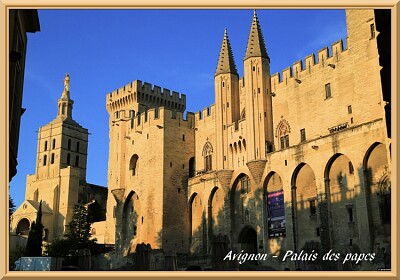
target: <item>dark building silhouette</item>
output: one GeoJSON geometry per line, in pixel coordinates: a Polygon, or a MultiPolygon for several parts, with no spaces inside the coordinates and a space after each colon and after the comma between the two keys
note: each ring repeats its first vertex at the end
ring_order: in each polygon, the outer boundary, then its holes
{"type": "Polygon", "coordinates": [[[23,86],[27,44],[27,32],[34,33],[41,30],[37,10],[9,10],[9,95],[9,182],[16,175],[18,162],[17,161],[20,123],[21,117],[25,110],[22,106],[23,86]]]}

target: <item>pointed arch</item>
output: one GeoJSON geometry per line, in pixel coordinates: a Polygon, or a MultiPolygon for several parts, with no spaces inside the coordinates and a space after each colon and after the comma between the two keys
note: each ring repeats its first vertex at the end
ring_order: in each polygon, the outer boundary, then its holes
{"type": "Polygon", "coordinates": [[[213,147],[212,145],[208,140],[203,147],[202,153],[202,157],[203,156],[209,155],[213,153],[213,147]]]}
{"type": "Polygon", "coordinates": [[[206,253],[207,248],[206,215],[205,211],[204,213],[203,205],[201,197],[197,193],[193,193],[189,199],[190,227],[190,248],[192,253],[206,253]]]}
{"type": "Polygon", "coordinates": [[[211,171],[212,169],[212,161],[213,147],[212,145],[208,140],[205,145],[203,147],[202,155],[204,158],[204,170],[207,171],[211,171]]]}
{"type": "Polygon", "coordinates": [[[291,131],[290,125],[289,124],[287,120],[283,119],[278,124],[276,128],[275,137],[277,137],[279,142],[279,145],[280,149],[284,149],[289,147],[289,135],[291,131]]]}
{"type": "Polygon", "coordinates": [[[314,239],[319,225],[317,219],[317,210],[318,206],[317,193],[317,188],[315,174],[311,167],[302,161],[294,170],[291,180],[291,195],[293,223],[293,237],[295,249],[300,248],[307,242],[314,239]]]}
{"type": "Polygon", "coordinates": [[[122,218],[121,222],[122,224],[121,236],[122,244],[126,244],[133,238],[137,237],[138,229],[138,224],[139,218],[141,214],[140,207],[140,202],[139,197],[135,191],[130,191],[125,200],[123,205],[122,218]]]}
{"type": "Polygon", "coordinates": [[[373,224],[374,233],[375,237],[380,235],[385,237],[390,236],[391,214],[391,170],[388,158],[387,148],[383,143],[375,142],[367,150],[363,160],[363,171],[365,188],[370,218],[371,223],[373,224]],[[378,231],[376,228],[382,228],[378,231]]]}
{"type": "MultiPolygon", "coordinates": [[[[250,192],[252,187],[251,184],[250,176],[242,171],[236,178],[233,183],[230,191],[229,200],[231,220],[231,230],[233,235],[233,239],[236,240],[240,230],[239,225],[245,222],[245,213],[251,205],[248,198],[247,193],[250,192]]],[[[247,218],[246,223],[249,222],[247,218]]],[[[250,214],[247,216],[250,217],[250,214]]]]}
{"type": "Polygon", "coordinates": [[[280,175],[276,171],[271,171],[267,176],[264,182],[264,202],[266,214],[264,219],[266,232],[267,237],[269,238],[269,242],[268,246],[270,253],[277,249],[272,247],[274,243],[275,244],[273,239],[281,237],[286,235],[286,224],[285,201],[284,199],[285,195],[283,187],[283,182],[280,175]]]}
{"type": "Polygon", "coordinates": [[[355,207],[354,172],[354,168],[350,159],[345,155],[340,153],[336,153],[327,162],[324,173],[325,181],[325,189],[327,201],[322,201],[321,215],[329,218],[321,220],[321,243],[335,247],[339,244],[348,242],[349,238],[352,238],[351,233],[339,231],[338,229],[349,227],[349,224],[352,224],[354,228],[357,228],[357,208],[355,207]]]}
{"type": "Polygon", "coordinates": [[[223,205],[223,198],[219,195],[216,193],[220,194],[221,190],[216,186],[211,190],[208,201],[208,218],[207,216],[208,224],[208,243],[209,245],[208,252],[210,252],[212,241],[213,236],[216,234],[215,229],[215,227],[219,225],[218,216],[220,210],[223,205]]]}

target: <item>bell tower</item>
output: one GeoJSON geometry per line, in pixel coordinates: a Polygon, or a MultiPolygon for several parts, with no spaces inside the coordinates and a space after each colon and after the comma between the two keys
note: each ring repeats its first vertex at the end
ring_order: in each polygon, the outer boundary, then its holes
{"type": "Polygon", "coordinates": [[[53,178],[59,176],[60,169],[70,166],[79,169],[80,178],[85,180],[86,174],[87,153],[88,141],[88,130],[84,128],[72,119],[72,111],[74,102],[70,97],[70,77],[67,73],[64,79],[64,88],[58,103],[58,107],[57,116],[54,120],[40,128],[38,132],[38,145],[37,152],[36,173],[37,179],[53,178]]]}
{"type": "Polygon", "coordinates": [[[240,102],[239,97],[239,79],[231,47],[229,41],[227,30],[225,29],[217,66],[216,72],[214,76],[215,94],[216,118],[216,130],[217,148],[216,169],[223,169],[227,167],[227,156],[228,152],[227,129],[228,125],[238,121],[240,116],[239,107],[240,102]]]}
{"type": "Polygon", "coordinates": [[[256,12],[255,10],[254,13],[249,35],[246,53],[244,59],[244,79],[246,107],[246,126],[248,146],[247,152],[248,154],[248,160],[260,159],[265,158],[267,152],[272,150],[273,137],[272,118],[271,84],[270,75],[270,59],[267,52],[256,12]]]}

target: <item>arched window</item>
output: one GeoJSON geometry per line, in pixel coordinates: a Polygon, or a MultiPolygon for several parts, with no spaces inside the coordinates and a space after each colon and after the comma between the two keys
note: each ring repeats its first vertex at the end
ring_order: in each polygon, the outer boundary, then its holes
{"type": "Polygon", "coordinates": [[[51,164],[54,164],[54,160],[55,156],[53,152],[51,155],[51,164]]]}
{"type": "Polygon", "coordinates": [[[48,147],[48,141],[45,141],[44,146],[44,151],[47,151],[48,147]]]}
{"type": "Polygon", "coordinates": [[[76,146],[76,150],[79,154],[80,148],[80,142],[77,142],[76,146]]]}
{"type": "Polygon", "coordinates": [[[67,165],[70,165],[70,153],[68,153],[67,156],[67,165]]]}
{"type": "Polygon", "coordinates": [[[135,176],[137,174],[138,168],[138,156],[139,155],[135,154],[131,157],[129,167],[129,171],[130,169],[132,173],[132,176],[135,176]]]}
{"type": "Polygon", "coordinates": [[[46,166],[47,164],[47,155],[44,155],[43,162],[43,166],[46,166]]]}
{"type": "Polygon", "coordinates": [[[55,149],[56,141],[56,139],[53,139],[52,144],[52,149],[55,149]]]}
{"type": "Polygon", "coordinates": [[[71,139],[68,139],[68,150],[72,149],[71,148],[71,139]]]}
{"type": "Polygon", "coordinates": [[[212,170],[212,158],[213,148],[210,142],[208,141],[207,141],[203,148],[202,156],[204,157],[204,169],[205,171],[209,171],[212,170]]]}
{"type": "Polygon", "coordinates": [[[239,179],[238,186],[240,186],[240,189],[242,194],[246,194],[251,192],[251,188],[250,179],[248,176],[244,176],[239,179]]]}
{"type": "Polygon", "coordinates": [[[287,121],[285,120],[281,120],[277,128],[276,134],[278,138],[280,146],[280,149],[284,149],[289,147],[289,139],[290,127],[287,121]]]}

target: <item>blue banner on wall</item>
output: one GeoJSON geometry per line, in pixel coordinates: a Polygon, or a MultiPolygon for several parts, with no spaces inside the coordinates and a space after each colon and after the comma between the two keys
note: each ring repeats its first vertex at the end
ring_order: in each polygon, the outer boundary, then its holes
{"type": "Polygon", "coordinates": [[[285,217],[284,198],[284,194],[283,190],[267,193],[266,202],[267,200],[267,208],[268,220],[267,218],[268,226],[268,233],[269,237],[275,237],[286,236],[286,224],[285,217]]]}

